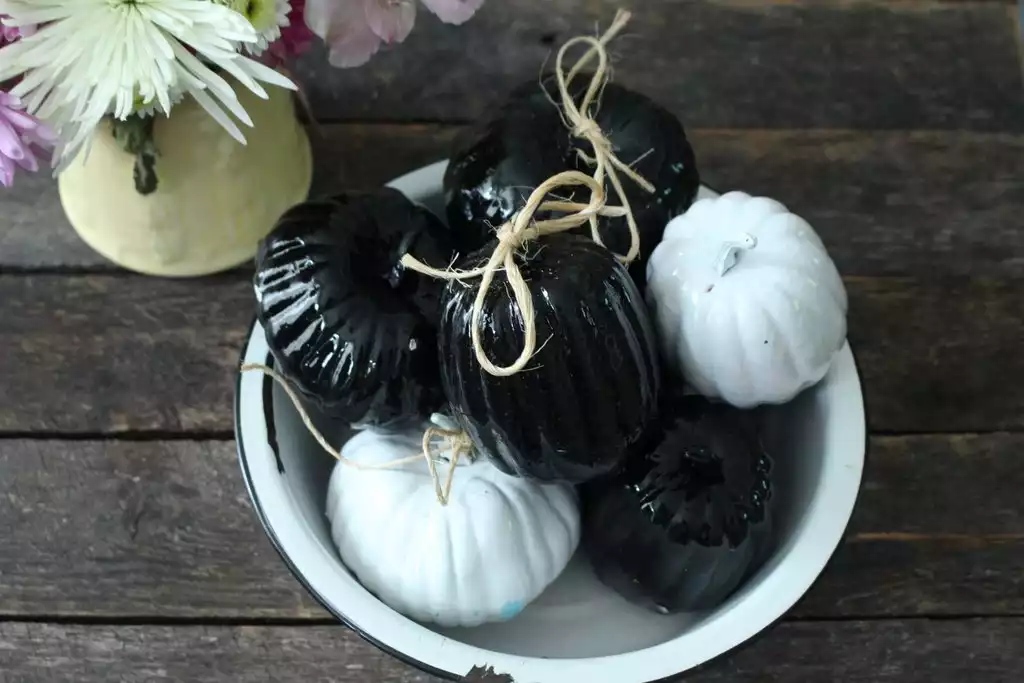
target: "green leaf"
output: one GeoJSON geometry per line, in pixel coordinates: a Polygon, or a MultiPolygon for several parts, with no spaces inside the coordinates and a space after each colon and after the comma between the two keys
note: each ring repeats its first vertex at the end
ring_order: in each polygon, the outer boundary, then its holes
{"type": "Polygon", "coordinates": [[[143,195],[147,195],[155,191],[158,186],[158,181],[155,170],[156,154],[151,151],[143,151],[136,155],[133,171],[133,175],[136,191],[143,195]]]}
{"type": "Polygon", "coordinates": [[[115,119],[111,122],[114,138],[126,153],[137,154],[147,145],[152,145],[154,117],[142,117],[135,115],[131,115],[123,120],[115,119]]]}
{"type": "Polygon", "coordinates": [[[143,117],[132,115],[123,120],[112,120],[112,131],[115,140],[124,151],[135,156],[133,171],[133,177],[136,190],[141,194],[146,195],[155,191],[159,185],[155,169],[156,160],[159,155],[153,140],[154,117],[143,117]]]}

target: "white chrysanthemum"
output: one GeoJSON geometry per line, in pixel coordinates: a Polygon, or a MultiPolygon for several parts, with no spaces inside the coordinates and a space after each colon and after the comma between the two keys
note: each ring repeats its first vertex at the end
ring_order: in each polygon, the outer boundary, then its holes
{"type": "Polygon", "coordinates": [[[290,25],[289,14],[291,10],[290,0],[213,0],[213,2],[230,8],[246,17],[258,33],[257,42],[244,45],[244,49],[251,54],[260,54],[266,50],[268,46],[281,36],[281,29],[290,25]]]}
{"type": "MultiPolygon", "coordinates": [[[[159,113],[163,113],[160,101],[156,99],[146,102],[142,97],[137,94],[134,101],[133,110],[133,114],[138,116],[145,117],[153,116],[159,113]]],[[[169,92],[169,100],[171,107],[179,103],[184,99],[185,93],[179,88],[172,88],[169,92]]]]}
{"type": "Polygon", "coordinates": [[[169,114],[172,93],[177,90],[191,94],[202,107],[239,142],[246,140],[225,109],[246,125],[253,124],[228,82],[212,69],[211,65],[229,74],[261,98],[268,95],[257,81],[295,89],[295,85],[281,74],[238,53],[237,45],[258,42],[256,30],[243,16],[226,7],[204,0],[0,0],[0,14],[8,14],[7,25],[43,24],[35,34],[0,49],[0,80],[25,75],[11,93],[23,98],[30,111],[57,128],[63,143],[58,155],[62,166],[83,147],[102,118],[109,113],[122,120],[139,108],[155,104],[160,113],[169,114]]]}

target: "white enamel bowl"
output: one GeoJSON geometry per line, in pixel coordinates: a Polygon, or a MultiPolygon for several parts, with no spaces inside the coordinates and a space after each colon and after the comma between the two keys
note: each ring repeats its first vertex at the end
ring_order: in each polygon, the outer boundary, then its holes
{"type": "MultiPolygon", "coordinates": [[[[301,583],[336,617],[387,652],[430,673],[458,680],[476,666],[489,666],[521,683],[646,683],[674,677],[730,651],[776,622],[806,593],[840,543],[857,499],[865,457],[866,429],[862,392],[853,356],[847,344],[822,382],[784,407],[765,410],[766,444],[774,457],[776,546],[763,568],[723,605],[710,613],[664,616],[633,606],[599,583],[579,552],[561,577],[512,621],[469,629],[444,629],[406,619],[379,601],[350,575],[333,546],[324,509],[328,478],[335,461],[312,442],[284,394],[259,372],[239,374],[236,398],[236,433],[241,464],[254,507],[271,540],[301,583]]],[[[444,161],[395,179],[393,186],[443,215],[439,207],[444,161]]],[[[268,362],[269,351],[258,323],[251,332],[243,356],[244,362],[268,362]]]]}

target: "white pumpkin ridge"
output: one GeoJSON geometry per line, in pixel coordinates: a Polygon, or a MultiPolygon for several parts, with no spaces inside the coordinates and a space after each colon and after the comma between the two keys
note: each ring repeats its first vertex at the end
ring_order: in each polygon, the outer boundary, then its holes
{"type": "Polygon", "coordinates": [[[810,225],[776,200],[731,191],[719,197],[701,199],[667,225],[663,241],[653,251],[648,268],[648,299],[664,356],[699,393],[742,407],[785,402],[823,377],[846,339],[847,298],[843,283],[819,236],[810,225]]]}
{"type": "MultiPolygon", "coordinates": [[[[580,525],[578,501],[573,487],[566,485],[545,485],[503,474],[484,459],[459,463],[447,506],[439,505],[425,461],[412,462],[393,470],[361,469],[338,462],[329,482],[327,510],[333,538],[342,559],[364,586],[390,607],[412,618],[448,626],[472,626],[513,617],[561,573],[579,543],[580,525]]],[[[388,435],[365,430],[346,442],[342,455],[359,463],[385,462],[420,452],[420,432],[388,435]]]]}

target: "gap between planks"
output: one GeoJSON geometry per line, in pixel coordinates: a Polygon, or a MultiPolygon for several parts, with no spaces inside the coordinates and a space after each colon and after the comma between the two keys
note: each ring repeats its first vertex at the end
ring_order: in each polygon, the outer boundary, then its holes
{"type": "MultiPolygon", "coordinates": [[[[348,628],[343,622],[332,617],[287,618],[211,617],[180,617],[142,616],[129,614],[121,615],[105,615],[96,617],[67,615],[0,615],[0,623],[73,626],[150,627],[184,628],[195,627],[245,627],[260,628],[303,627],[307,628],[336,626],[348,628]]],[[[980,620],[1001,620],[1012,621],[1024,619],[1024,612],[943,614],[925,615],[909,613],[860,616],[854,615],[819,616],[807,615],[784,616],[780,623],[819,623],[884,622],[909,621],[926,622],[980,620]]]]}
{"type": "Polygon", "coordinates": [[[805,7],[820,7],[840,9],[864,7],[880,7],[908,11],[913,10],[928,11],[975,6],[1014,5],[1019,0],[708,0],[710,4],[733,8],[747,8],[754,9],[778,6],[805,7]]]}
{"type": "MultiPolygon", "coordinates": [[[[0,430],[0,441],[114,442],[142,443],[155,442],[230,442],[235,440],[234,430],[185,430],[179,431],[155,430],[66,431],[53,431],[41,430],[19,431],[0,430]]],[[[958,437],[980,437],[1006,435],[1024,435],[1024,427],[1016,427],[974,431],[952,430],[897,431],[887,430],[868,430],[868,436],[875,438],[958,437]]]]}
{"type": "Polygon", "coordinates": [[[1007,9],[1010,16],[1010,21],[1015,24],[1017,29],[1015,33],[1017,40],[1018,54],[1018,58],[1020,62],[1022,79],[1022,83],[1024,83],[1024,0],[1016,0],[1016,2],[1011,2],[1007,9]]]}
{"type": "Polygon", "coordinates": [[[156,442],[217,442],[234,441],[235,435],[234,430],[201,430],[189,431],[143,430],[80,431],[0,431],[0,441],[51,441],[74,442],[135,442],[139,443],[156,442]]]}

